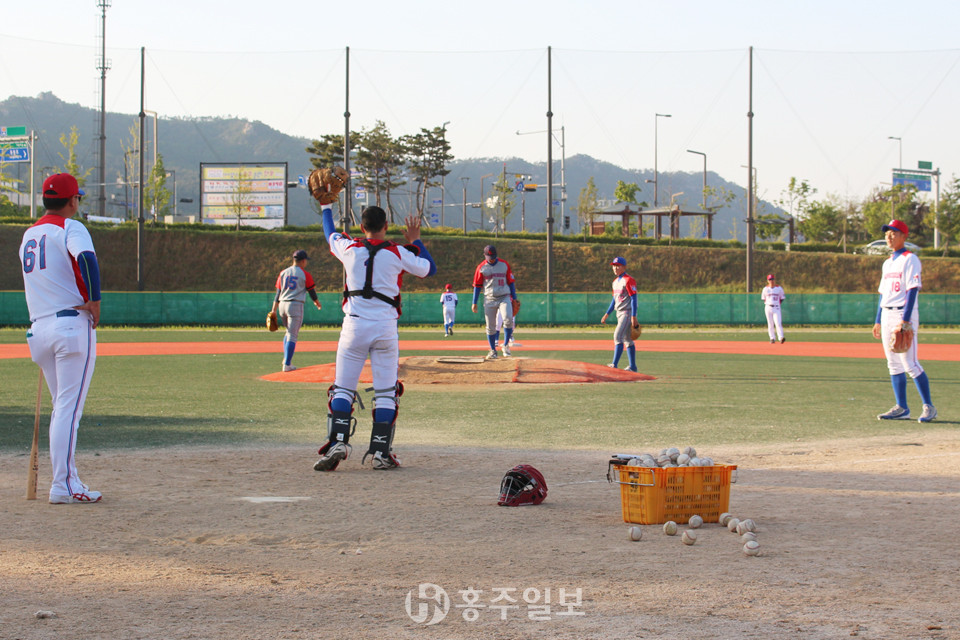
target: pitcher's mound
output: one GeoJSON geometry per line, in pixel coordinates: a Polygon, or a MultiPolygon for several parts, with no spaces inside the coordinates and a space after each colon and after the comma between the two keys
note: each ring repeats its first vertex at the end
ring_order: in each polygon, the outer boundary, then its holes
{"type": "MultiPolygon", "coordinates": [[[[605,366],[574,361],[511,357],[486,360],[481,357],[441,356],[412,356],[400,358],[398,378],[406,384],[566,383],[627,382],[654,380],[653,376],[605,366]]],[[[288,382],[333,383],[335,378],[335,363],[302,368],[286,373],[280,372],[262,376],[262,380],[288,382]]],[[[360,383],[372,383],[369,363],[364,366],[360,379],[360,383]]]]}

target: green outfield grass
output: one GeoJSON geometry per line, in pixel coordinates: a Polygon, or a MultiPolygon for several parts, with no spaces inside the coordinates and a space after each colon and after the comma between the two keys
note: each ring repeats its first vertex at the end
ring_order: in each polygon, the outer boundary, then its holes
{"type": "MultiPolygon", "coordinates": [[[[855,359],[665,353],[640,353],[639,369],[658,378],[651,382],[565,385],[501,385],[488,388],[413,387],[402,399],[395,448],[422,445],[507,448],[648,450],[687,443],[702,447],[721,444],[794,442],[888,434],[905,436],[919,429],[957,429],[960,412],[960,367],[956,363],[925,361],[940,419],[933,425],[920,427],[915,421],[879,422],[874,416],[893,405],[888,374],[878,346],[876,359],[855,359]]],[[[302,444],[308,450],[318,445],[325,431],[326,390],[322,385],[265,382],[258,377],[276,371],[280,356],[280,337],[256,329],[105,329],[99,332],[99,342],[276,340],[277,354],[125,357],[100,357],[79,436],[79,450],[94,453],[111,449],[206,445],[228,447],[302,444]]],[[[29,451],[38,370],[30,360],[0,360],[0,451],[29,451]]],[[[648,329],[646,339],[766,340],[764,330],[648,329]]],[[[791,341],[872,342],[866,327],[840,330],[813,329],[788,331],[791,341]]],[[[521,329],[517,339],[608,338],[612,328],[521,329]]],[[[598,363],[609,363],[610,349],[584,352],[534,352],[518,355],[598,363]]],[[[960,343],[957,331],[923,331],[923,342],[960,343]]],[[[300,353],[294,361],[300,366],[333,362],[334,353],[300,353]]],[[[442,331],[435,328],[402,330],[401,339],[437,339],[442,331]]],[[[336,340],[335,329],[304,330],[301,340],[336,340]]],[[[358,446],[365,446],[370,424],[369,410],[359,413],[358,446]]],[[[23,330],[0,330],[0,343],[22,342],[23,330]]],[[[465,331],[457,339],[477,339],[478,348],[464,353],[472,356],[483,350],[481,331],[465,331]]],[[[908,392],[912,410],[919,415],[920,401],[911,383],[908,392]]],[[[44,392],[44,432],[49,414],[49,396],[44,392]]]]}

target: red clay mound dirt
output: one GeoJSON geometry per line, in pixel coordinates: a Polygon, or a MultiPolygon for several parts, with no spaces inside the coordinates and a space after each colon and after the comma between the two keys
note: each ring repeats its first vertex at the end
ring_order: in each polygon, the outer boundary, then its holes
{"type": "MultiPolygon", "coordinates": [[[[441,356],[413,356],[400,358],[398,378],[407,384],[550,383],[632,382],[656,379],[652,376],[599,365],[573,361],[526,358],[502,358],[487,360],[481,357],[441,356]]],[[[280,372],[262,376],[262,380],[285,382],[334,383],[335,363],[299,368],[298,370],[285,373],[280,372]]],[[[362,371],[360,380],[363,384],[372,382],[370,368],[368,363],[362,371]]]]}

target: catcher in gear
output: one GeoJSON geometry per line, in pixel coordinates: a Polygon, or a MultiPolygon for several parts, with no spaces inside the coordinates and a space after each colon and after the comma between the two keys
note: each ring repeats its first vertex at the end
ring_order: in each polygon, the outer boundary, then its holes
{"type": "Polygon", "coordinates": [[[613,282],[613,295],[612,300],[607,310],[602,317],[600,323],[605,324],[610,313],[616,310],[618,323],[614,333],[614,351],[613,360],[608,366],[612,368],[618,368],[619,362],[625,348],[628,354],[629,364],[628,371],[637,372],[635,339],[640,336],[640,326],[636,317],[637,313],[637,288],[635,280],[626,273],[626,261],[624,257],[618,255],[610,262],[615,278],[613,282]]]}
{"type": "Polygon", "coordinates": [[[913,379],[923,403],[922,413],[917,420],[921,423],[931,422],[938,414],[932,402],[928,377],[917,359],[917,334],[919,327],[917,296],[922,287],[920,259],[904,247],[909,231],[906,224],[899,220],[892,220],[882,227],[887,245],[894,252],[883,264],[879,288],[880,298],[872,333],[874,337],[881,340],[886,358],[896,403],[890,410],[877,416],[879,420],[910,419],[910,411],[907,401],[907,374],[913,379]]]}
{"type": "Polygon", "coordinates": [[[315,169],[309,174],[307,185],[311,195],[322,205],[327,205],[337,201],[340,192],[346,185],[349,176],[344,168],[337,166],[330,168],[315,169]]]}
{"type": "Polygon", "coordinates": [[[543,502],[547,495],[548,487],[542,473],[530,465],[522,464],[516,466],[507,472],[502,480],[498,501],[499,506],[537,505],[543,502]]]}

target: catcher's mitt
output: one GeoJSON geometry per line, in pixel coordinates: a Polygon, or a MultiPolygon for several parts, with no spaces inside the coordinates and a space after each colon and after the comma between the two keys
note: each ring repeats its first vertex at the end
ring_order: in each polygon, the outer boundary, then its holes
{"type": "Polygon", "coordinates": [[[890,335],[890,348],[893,353],[904,353],[908,351],[912,344],[913,338],[913,332],[912,327],[909,322],[903,322],[900,327],[894,330],[890,335]]]}
{"type": "Polygon", "coordinates": [[[631,340],[637,340],[641,336],[642,330],[642,326],[638,323],[631,327],[631,340]]]}
{"type": "Polygon", "coordinates": [[[266,325],[267,329],[271,332],[276,332],[278,329],[278,322],[277,317],[275,312],[272,311],[267,313],[266,320],[266,325]]]}
{"type": "Polygon", "coordinates": [[[512,313],[513,317],[516,317],[521,307],[521,302],[517,299],[512,299],[512,313]]]}
{"type": "Polygon", "coordinates": [[[348,177],[346,170],[339,166],[335,166],[331,168],[314,169],[309,175],[307,182],[308,189],[313,197],[322,204],[330,204],[337,201],[339,192],[345,187],[348,177]]]}

